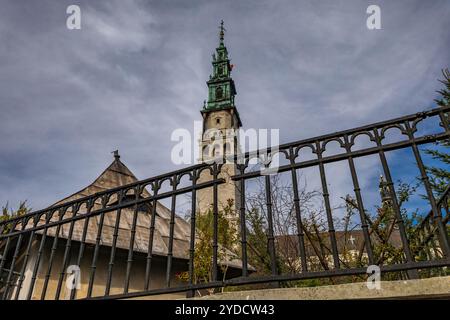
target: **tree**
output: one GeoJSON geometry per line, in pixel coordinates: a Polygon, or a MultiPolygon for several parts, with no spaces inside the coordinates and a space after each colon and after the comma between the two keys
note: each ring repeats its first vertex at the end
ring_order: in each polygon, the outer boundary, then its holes
{"type": "MultiPolygon", "coordinates": [[[[291,183],[283,180],[282,175],[277,174],[270,177],[273,227],[275,236],[276,258],[276,262],[277,270],[281,273],[296,273],[301,271],[301,265],[297,256],[298,250],[298,238],[294,236],[297,232],[297,220],[294,202],[294,195],[291,183]]],[[[249,263],[255,268],[258,273],[265,274],[270,274],[272,267],[269,250],[268,233],[269,235],[268,216],[266,201],[265,184],[262,180],[257,180],[258,183],[255,192],[246,195],[246,215],[247,237],[249,263]]],[[[307,191],[306,185],[299,187],[299,201],[303,218],[303,230],[307,238],[312,238],[317,230],[322,230],[323,216],[323,205],[316,206],[317,203],[321,203],[321,195],[317,190],[307,191]]],[[[311,265],[315,262],[310,261],[311,265]]]]}
{"type": "MultiPolygon", "coordinates": [[[[437,198],[443,195],[446,189],[450,184],[450,171],[444,168],[433,166],[426,167],[426,169],[430,179],[430,183],[434,193],[437,198]]],[[[450,165],[450,155],[448,151],[450,147],[450,140],[449,139],[438,142],[438,149],[426,149],[425,153],[429,155],[434,159],[449,167],[450,165]]],[[[444,84],[444,88],[438,91],[440,97],[434,101],[440,106],[443,107],[450,105],[450,71],[447,69],[442,70],[443,78],[440,82],[444,84]]],[[[446,119],[449,119],[448,115],[446,119]]]]}
{"type": "MultiPolygon", "coordinates": [[[[301,273],[302,269],[298,249],[299,248],[292,186],[288,183],[284,183],[279,175],[271,176],[272,198],[272,213],[275,236],[276,250],[276,266],[280,274],[301,273]]],[[[299,192],[304,238],[306,249],[306,260],[309,271],[318,271],[329,270],[333,268],[332,249],[322,194],[316,190],[306,192],[306,187],[300,187],[299,192]]],[[[364,214],[368,223],[375,264],[380,265],[402,263],[406,261],[403,246],[398,243],[397,228],[398,221],[391,196],[391,191],[386,181],[381,177],[379,186],[380,198],[380,204],[375,206],[373,212],[366,210],[364,214]]],[[[268,247],[268,231],[265,186],[261,183],[261,189],[252,195],[247,197],[247,210],[246,214],[248,253],[249,262],[259,275],[271,275],[271,262],[268,247]]],[[[345,209],[345,215],[340,217],[333,216],[336,232],[340,232],[338,241],[339,245],[339,262],[342,268],[357,268],[367,266],[368,260],[364,242],[355,247],[348,241],[355,230],[360,232],[361,228],[357,200],[348,194],[344,199],[344,206],[339,205],[331,209],[345,209]]],[[[412,252],[417,260],[430,260],[422,255],[428,243],[424,243],[416,230],[423,218],[423,214],[416,211],[406,210],[405,205],[416,191],[418,186],[398,181],[396,188],[397,200],[412,252]]],[[[280,285],[285,286],[304,286],[333,284],[347,282],[361,281],[365,279],[364,275],[345,277],[285,282],[280,285]]],[[[385,273],[382,279],[389,280],[408,279],[406,272],[385,273]]]]}
{"type": "MultiPolygon", "coordinates": [[[[214,226],[214,213],[212,207],[206,212],[200,212],[196,213],[196,232],[194,258],[193,284],[213,282],[213,260],[214,226]]],[[[237,258],[237,254],[234,252],[237,246],[238,235],[234,227],[227,217],[233,214],[233,201],[230,199],[226,205],[218,211],[217,221],[218,229],[218,248],[217,253],[218,267],[222,274],[223,279],[225,279],[228,271],[228,262],[233,259],[237,258]]],[[[189,271],[177,273],[177,278],[183,281],[189,281],[189,271]]],[[[209,289],[207,293],[212,294],[215,289],[209,289]]]]}
{"type": "MultiPolygon", "coordinates": [[[[2,206],[2,214],[0,217],[0,222],[10,219],[14,217],[24,215],[31,211],[31,208],[27,207],[26,202],[27,201],[20,201],[18,209],[15,210],[9,207],[9,203],[6,203],[6,205],[2,206]]],[[[9,228],[5,228],[2,233],[4,233],[8,232],[9,228]]]]}

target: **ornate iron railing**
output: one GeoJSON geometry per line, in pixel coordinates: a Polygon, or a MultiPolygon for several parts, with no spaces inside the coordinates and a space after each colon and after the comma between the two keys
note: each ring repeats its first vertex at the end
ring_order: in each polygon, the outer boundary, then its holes
{"type": "Polygon", "coordinates": [[[129,298],[163,294],[200,291],[206,289],[262,283],[270,283],[366,274],[367,266],[375,263],[371,225],[367,217],[354,159],[371,155],[378,155],[391,197],[391,204],[400,236],[402,255],[401,261],[389,261],[379,266],[383,273],[402,272],[412,279],[419,276],[418,270],[450,266],[450,250],[448,234],[448,191],[443,200],[436,201],[419,148],[423,144],[450,139],[449,106],[344,131],[299,141],[234,157],[238,174],[231,177],[239,191],[239,205],[237,209],[240,246],[236,255],[239,266],[233,265],[238,274],[230,278],[221,277],[220,268],[224,263],[219,256],[218,196],[219,186],[225,183],[220,163],[200,164],[98,193],[0,222],[0,299],[52,299],[77,298],[84,299],[129,298]],[[409,240],[385,152],[400,149],[411,149],[432,211],[416,229],[424,243],[431,243],[424,238],[433,238],[432,244],[439,253],[418,261],[409,240]],[[259,170],[252,171],[249,164],[252,159],[265,155],[264,164],[269,165],[275,151],[288,162],[278,167],[278,173],[288,172],[291,176],[293,204],[296,222],[296,256],[300,270],[294,273],[283,273],[279,268],[276,251],[279,245],[273,226],[271,179],[259,170]],[[350,266],[343,262],[337,240],[325,166],[340,161],[346,161],[350,171],[356,208],[358,212],[363,240],[365,265],[350,266]],[[310,167],[318,167],[326,221],[330,267],[325,266],[322,270],[310,270],[308,244],[315,246],[305,229],[298,183],[298,171],[310,167]],[[270,259],[270,274],[256,273],[249,263],[246,197],[246,181],[260,177],[264,184],[267,215],[267,252],[270,259]],[[211,190],[213,201],[212,273],[209,281],[200,282],[195,278],[197,193],[206,188],[211,190]],[[177,196],[186,195],[191,196],[188,244],[180,254],[178,245],[180,238],[177,227],[177,196]],[[157,222],[157,202],[170,199],[168,237],[163,239],[165,251],[158,252],[160,243],[154,243],[155,234],[159,232],[157,222]],[[89,274],[81,291],[74,287],[66,287],[68,277],[73,277],[66,269],[71,265],[79,266],[81,271],[89,274]],[[429,118],[438,119],[440,132],[432,134],[418,134],[418,124],[429,118]],[[386,131],[393,128],[400,130],[403,138],[391,143],[385,143],[386,131]],[[375,145],[354,150],[355,140],[360,135],[366,135],[375,145]],[[329,156],[324,153],[328,143],[336,141],[344,152],[329,156]],[[298,155],[303,148],[311,149],[316,158],[305,161],[298,155]],[[175,270],[188,272],[186,281],[175,279],[175,270]],[[199,182],[202,172],[208,172],[212,178],[205,182],[199,182]],[[121,217],[126,220],[126,228],[121,227],[121,217]],[[112,232],[106,237],[104,231],[107,226],[112,232]],[[171,189],[163,191],[163,185],[168,183],[171,189]],[[157,271],[164,276],[155,279],[157,271]],[[443,207],[447,213],[443,219],[443,207]]]}
{"type": "Polygon", "coordinates": [[[448,186],[439,200],[436,204],[437,209],[441,216],[436,217],[433,211],[429,212],[420,223],[415,230],[414,241],[415,239],[415,254],[418,256],[424,256],[428,259],[432,259],[436,257],[443,258],[444,256],[444,252],[441,248],[438,237],[439,233],[438,229],[440,221],[448,229],[447,233],[450,233],[449,221],[450,219],[450,186],[448,186]]]}

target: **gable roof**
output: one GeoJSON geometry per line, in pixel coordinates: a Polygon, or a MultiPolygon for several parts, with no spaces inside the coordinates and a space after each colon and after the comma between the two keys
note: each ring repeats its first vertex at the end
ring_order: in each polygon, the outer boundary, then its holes
{"type": "MultiPolygon", "coordinates": [[[[53,204],[49,208],[92,195],[99,192],[139,181],[136,177],[116,155],[114,161],[89,185],[81,190],[53,204]]],[[[156,205],[156,214],[152,253],[155,255],[168,256],[171,211],[157,200],[156,205]]],[[[149,244],[152,206],[151,204],[143,204],[138,211],[134,244],[134,252],[147,253],[149,244]]],[[[175,217],[173,247],[173,258],[189,259],[190,229],[190,223],[176,214],[175,217]]],[[[132,203],[129,207],[121,209],[116,247],[120,249],[129,250],[131,238],[131,232],[135,207],[132,203]]],[[[104,219],[101,234],[100,245],[105,246],[112,246],[114,238],[116,220],[119,214],[119,210],[114,210],[104,214],[104,219]]],[[[86,243],[95,245],[100,224],[101,214],[90,217],[86,234],[86,243]]],[[[72,241],[82,241],[84,224],[86,219],[80,219],[75,222],[72,237],[72,241]]],[[[241,268],[241,260],[230,251],[223,264],[236,268],[241,268]]],[[[69,237],[70,223],[61,225],[58,237],[67,239],[69,237]]],[[[93,205],[92,211],[102,209],[101,199],[97,199],[93,205]]],[[[56,237],[56,227],[47,229],[47,236],[56,237]]],[[[144,198],[151,196],[145,188],[142,194],[144,198]]],[[[65,217],[74,216],[70,208],[66,212],[65,217]]],[[[77,214],[86,213],[86,208],[80,208],[77,214]]],[[[45,224],[45,217],[43,216],[38,225],[45,224]]],[[[52,222],[58,220],[58,215],[53,215],[52,222]]],[[[44,233],[40,229],[37,233],[44,233]]]]}
{"type": "MultiPolygon", "coordinates": [[[[120,161],[119,157],[116,157],[114,161],[95,179],[93,183],[79,191],[65,198],[58,201],[49,207],[55,206],[66,203],[70,201],[78,199],[89,196],[96,193],[117,187],[133,183],[138,181],[135,175],[120,161]]],[[[144,195],[148,196],[150,195],[147,190],[144,190],[144,195]]]]}

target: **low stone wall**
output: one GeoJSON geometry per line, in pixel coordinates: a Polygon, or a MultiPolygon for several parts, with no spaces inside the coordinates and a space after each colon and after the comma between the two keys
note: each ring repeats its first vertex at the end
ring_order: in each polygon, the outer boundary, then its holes
{"type": "Polygon", "coordinates": [[[416,298],[421,299],[450,299],[450,276],[414,280],[398,281],[381,281],[381,289],[368,289],[365,282],[352,283],[346,284],[315,287],[289,288],[256,290],[229,292],[207,296],[194,298],[192,299],[217,300],[333,300],[337,299],[341,300],[346,299],[412,299],[416,298]]]}

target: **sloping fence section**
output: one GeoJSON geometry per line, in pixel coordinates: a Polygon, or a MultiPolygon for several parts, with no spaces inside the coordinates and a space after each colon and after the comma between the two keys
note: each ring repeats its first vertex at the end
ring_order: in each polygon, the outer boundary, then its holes
{"type": "Polygon", "coordinates": [[[449,227],[449,191],[440,199],[435,199],[419,147],[424,144],[450,139],[449,106],[344,131],[282,145],[277,147],[236,157],[236,174],[231,177],[239,191],[239,206],[236,210],[239,246],[228,251],[235,251],[234,262],[224,260],[220,252],[218,191],[225,180],[221,172],[223,165],[219,163],[200,164],[106,191],[0,222],[0,299],[87,299],[130,298],[161,294],[190,293],[201,292],[208,289],[251,284],[280,284],[290,281],[366,274],[368,266],[376,264],[372,225],[368,222],[355,161],[359,158],[374,155],[379,158],[395,218],[395,227],[400,237],[402,254],[400,261],[386,261],[379,267],[382,273],[404,272],[410,279],[420,276],[419,271],[430,268],[445,268],[450,266],[449,227]],[[343,262],[337,239],[329,193],[325,165],[344,160],[349,169],[363,242],[365,265],[349,266],[343,262]],[[286,161],[278,167],[278,173],[287,172],[292,180],[293,211],[296,222],[296,244],[295,258],[301,270],[293,273],[283,273],[277,260],[278,236],[274,230],[271,177],[258,170],[252,171],[249,164],[252,159],[266,155],[265,160],[273,158],[272,152],[277,152],[286,161]],[[310,268],[308,241],[297,182],[298,171],[310,167],[318,168],[325,213],[329,246],[328,265],[319,270],[310,268]],[[404,223],[386,153],[397,149],[408,149],[419,171],[430,210],[421,223],[412,227],[418,235],[413,242],[404,223]],[[246,199],[246,181],[260,177],[265,190],[266,226],[266,251],[269,258],[270,272],[258,272],[249,262],[249,253],[246,199]],[[209,187],[213,198],[212,209],[211,271],[207,280],[196,276],[196,246],[197,192],[209,187]],[[181,221],[176,209],[178,198],[183,195],[189,195],[191,219],[181,221]],[[439,132],[431,134],[419,134],[418,125],[430,118],[437,119],[439,132]],[[355,139],[360,135],[368,136],[373,145],[354,150],[355,139]],[[401,132],[401,139],[393,142],[385,142],[385,133],[393,127],[401,132]],[[324,155],[328,142],[338,142],[342,152],[329,156],[324,155]],[[316,158],[306,160],[298,155],[302,148],[310,148],[316,158]],[[158,219],[165,219],[169,226],[165,237],[158,219]],[[205,182],[198,181],[202,172],[208,172],[212,178],[205,182]],[[226,278],[222,273],[224,264],[234,271],[226,278]],[[157,207],[162,200],[170,203],[167,210],[157,207]],[[187,274],[183,280],[180,274],[187,274]]]}

